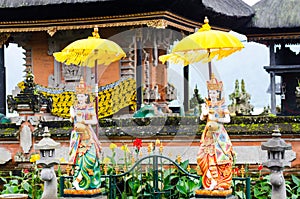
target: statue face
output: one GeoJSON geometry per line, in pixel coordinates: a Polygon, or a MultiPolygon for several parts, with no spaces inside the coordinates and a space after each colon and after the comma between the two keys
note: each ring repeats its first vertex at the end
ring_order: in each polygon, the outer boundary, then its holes
{"type": "Polygon", "coordinates": [[[77,94],[77,100],[81,103],[85,103],[88,97],[87,95],[83,94],[77,94]]]}
{"type": "Polygon", "coordinates": [[[219,93],[215,90],[209,90],[208,93],[209,98],[212,100],[217,100],[218,98],[219,93]]]}

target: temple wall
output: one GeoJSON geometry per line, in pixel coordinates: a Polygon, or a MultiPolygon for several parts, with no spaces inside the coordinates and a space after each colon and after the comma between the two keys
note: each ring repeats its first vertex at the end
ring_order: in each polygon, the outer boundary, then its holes
{"type": "MultiPolygon", "coordinates": [[[[27,48],[31,49],[31,63],[33,71],[35,78],[35,83],[45,86],[48,86],[48,76],[54,73],[54,58],[52,55],[48,55],[48,39],[49,35],[44,32],[33,32],[31,39],[26,45],[27,48]]],[[[120,79],[120,75],[119,62],[115,62],[108,66],[98,65],[98,75],[99,85],[102,86],[116,81],[120,79]]],[[[61,75],[62,79],[63,81],[63,75],[61,75]]]]}
{"type": "Polygon", "coordinates": [[[35,32],[33,33],[32,34],[32,38],[30,42],[29,41],[28,46],[31,46],[32,58],[32,63],[33,73],[35,77],[35,83],[40,84],[44,86],[48,86],[48,77],[49,75],[54,73],[54,57],[48,55],[48,50],[47,33],[43,32],[35,32]]]}
{"type": "MultiPolygon", "coordinates": [[[[190,135],[188,136],[162,136],[140,137],[143,142],[141,150],[142,155],[144,156],[148,155],[148,147],[149,143],[155,143],[156,139],[160,140],[163,146],[163,155],[175,160],[180,154],[182,161],[189,160],[191,165],[196,165],[196,159],[200,140],[200,136],[194,135],[190,135]]],[[[243,165],[250,165],[254,166],[264,162],[267,160],[267,152],[262,150],[261,149],[261,144],[271,138],[271,136],[264,137],[254,136],[248,137],[242,136],[230,135],[234,150],[237,154],[236,164],[240,166],[243,165]]],[[[123,144],[127,144],[130,151],[134,154],[133,140],[137,137],[127,136],[110,137],[108,136],[101,136],[100,140],[102,144],[102,157],[111,156],[112,154],[109,146],[112,142],[118,146],[116,150],[116,159],[121,165],[124,153],[120,148],[123,144]]],[[[286,150],[286,159],[290,161],[292,160],[291,167],[285,169],[294,172],[300,172],[300,140],[289,136],[282,138],[288,143],[292,144],[292,150],[286,150]]],[[[17,152],[22,151],[19,145],[20,144],[18,140],[12,141],[6,141],[0,140],[0,148],[8,150],[11,154],[12,160],[4,164],[0,164],[1,170],[5,170],[14,165],[14,167],[21,167],[27,162],[15,162],[14,158],[17,152]]],[[[59,138],[54,140],[61,143],[61,147],[56,150],[56,158],[68,160],[69,137],[59,138]]],[[[30,153],[35,152],[34,147],[32,147],[30,153]]],[[[158,154],[158,146],[154,152],[158,154]]],[[[39,139],[34,142],[37,143],[39,139]]]]}

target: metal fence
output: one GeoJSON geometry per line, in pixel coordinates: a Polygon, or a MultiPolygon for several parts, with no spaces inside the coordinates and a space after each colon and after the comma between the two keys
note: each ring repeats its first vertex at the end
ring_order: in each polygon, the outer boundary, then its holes
{"type": "MultiPolygon", "coordinates": [[[[106,195],[109,199],[126,198],[130,196],[134,198],[149,198],[153,199],[164,198],[179,198],[177,197],[186,198],[195,197],[194,192],[195,189],[199,189],[201,185],[201,176],[197,175],[195,170],[191,169],[188,164],[188,162],[183,162],[179,163],[167,157],[160,155],[150,155],[139,159],[129,167],[129,165],[123,164],[123,173],[112,173],[101,176],[102,180],[102,188],[103,190],[101,194],[106,195]]],[[[241,199],[250,199],[250,178],[245,178],[233,177],[233,195],[238,192],[241,199]]],[[[60,176],[60,197],[73,197],[68,195],[64,194],[65,185],[66,180],[73,177],[67,176],[60,176]]]]}

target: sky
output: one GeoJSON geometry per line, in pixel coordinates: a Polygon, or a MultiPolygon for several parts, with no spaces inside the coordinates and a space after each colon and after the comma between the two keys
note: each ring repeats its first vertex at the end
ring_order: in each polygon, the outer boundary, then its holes
{"type": "MultiPolygon", "coordinates": [[[[230,104],[228,97],[228,95],[234,91],[235,80],[241,81],[242,79],[245,81],[246,91],[250,93],[251,97],[250,103],[254,105],[258,110],[270,104],[269,94],[266,92],[269,85],[269,75],[262,67],[269,64],[269,52],[266,46],[256,43],[251,42],[249,43],[245,41],[246,37],[233,32],[244,42],[245,48],[242,50],[222,60],[213,63],[213,71],[219,79],[220,78],[224,84],[224,96],[227,96],[227,104],[230,104]]],[[[5,49],[6,85],[6,95],[11,94],[13,89],[17,86],[17,83],[23,80],[24,72],[25,69],[24,64],[25,63],[23,54],[24,50],[20,48],[15,44],[10,44],[8,48],[5,49]]],[[[191,65],[190,70],[190,96],[196,85],[200,91],[201,96],[203,97],[207,96],[206,89],[199,89],[205,87],[205,83],[206,79],[205,74],[207,75],[206,66],[198,66],[202,63],[191,65]]],[[[170,68],[169,82],[174,83],[177,88],[178,86],[178,96],[180,100],[183,98],[183,91],[179,91],[182,86],[182,81],[178,81],[177,75],[181,75],[182,71],[182,67],[174,66],[170,68]]],[[[259,0],[244,0],[247,4],[252,5],[254,4],[259,0]]]]}

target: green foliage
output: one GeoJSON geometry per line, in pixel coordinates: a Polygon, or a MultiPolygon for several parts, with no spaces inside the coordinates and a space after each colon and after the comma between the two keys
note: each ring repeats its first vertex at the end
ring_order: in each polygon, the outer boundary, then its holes
{"type": "MultiPolygon", "coordinates": [[[[270,177],[269,175],[265,175],[267,176],[257,178],[253,178],[252,181],[251,192],[252,198],[261,199],[271,198],[272,189],[272,185],[270,183],[270,177]]],[[[289,181],[289,179],[285,179],[287,195],[287,199],[296,199],[300,198],[300,180],[297,176],[293,175],[292,174],[289,181]]],[[[239,194],[237,192],[237,195],[241,198],[239,194]]]]}
{"type": "Polygon", "coordinates": [[[2,172],[1,175],[0,179],[4,182],[3,187],[1,194],[18,194],[16,193],[22,194],[26,194],[32,199],[40,199],[43,191],[43,183],[40,179],[39,176],[40,168],[39,170],[35,164],[34,164],[33,168],[29,169],[24,169],[22,170],[20,175],[14,175],[10,170],[9,175],[10,176],[4,176],[2,172]]]}
{"type": "MultiPolygon", "coordinates": [[[[193,196],[196,189],[201,187],[201,180],[190,177],[185,174],[177,168],[169,168],[165,170],[164,169],[163,186],[163,191],[165,192],[164,196],[167,198],[189,198],[193,196]]],[[[187,160],[181,163],[180,162],[180,167],[184,169],[184,170],[188,170],[189,161],[187,160]]],[[[190,172],[192,174],[196,174],[195,170],[191,169],[190,172]]]]}
{"type": "MultiPolygon", "coordinates": [[[[151,198],[156,194],[161,198],[189,198],[193,196],[195,189],[200,188],[201,184],[201,179],[199,178],[190,177],[166,159],[157,157],[156,168],[154,165],[154,159],[150,156],[140,161],[140,147],[142,147],[142,142],[138,145],[134,145],[133,153],[128,149],[127,145],[123,145],[119,148],[114,144],[109,145],[112,152],[112,156],[106,156],[102,161],[104,174],[109,175],[119,175],[116,179],[116,183],[111,187],[109,187],[109,182],[107,178],[103,179],[102,188],[104,188],[106,193],[113,191],[112,187],[116,186],[116,198],[122,199],[133,198],[137,199],[140,198],[146,199],[151,198]],[[123,150],[124,157],[116,159],[116,150],[123,150]]],[[[149,143],[147,150],[149,155],[161,154],[163,148],[158,139],[155,144],[149,143]]],[[[185,161],[180,163],[180,167],[188,173],[196,175],[196,170],[190,169],[188,160],[185,161]]]]}
{"type": "Polygon", "coordinates": [[[270,183],[270,177],[269,175],[265,175],[267,176],[256,178],[258,179],[252,179],[252,183],[253,181],[254,183],[251,187],[251,193],[253,194],[253,198],[260,199],[272,198],[271,197],[272,187],[270,183]]]}
{"type": "Polygon", "coordinates": [[[287,193],[287,197],[291,199],[296,199],[300,198],[300,179],[294,175],[291,176],[292,181],[290,181],[286,180],[286,187],[287,193]]]}

